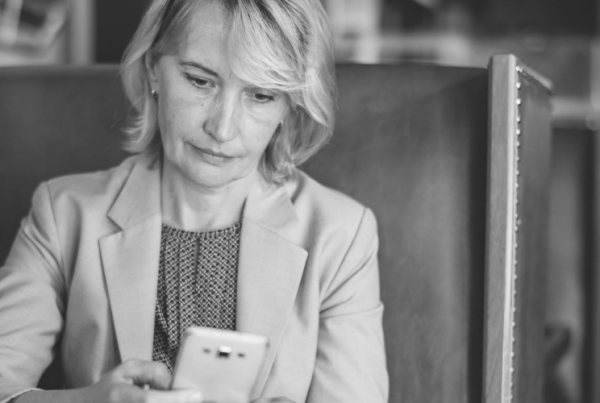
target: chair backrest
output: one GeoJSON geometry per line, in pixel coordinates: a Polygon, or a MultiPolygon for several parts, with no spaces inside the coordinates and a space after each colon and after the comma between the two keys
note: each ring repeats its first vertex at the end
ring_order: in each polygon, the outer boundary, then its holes
{"type": "Polygon", "coordinates": [[[128,112],[128,106],[121,92],[117,69],[113,66],[87,68],[43,67],[13,67],[0,69],[0,170],[0,227],[0,265],[4,262],[22,218],[27,214],[34,189],[43,180],[66,174],[104,169],[117,164],[126,155],[120,148],[122,123],[128,112]]]}
{"type": "Polygon", "coordinates": [[[489,70],[419,65],[388,66],[339,66],[340,105],[334,142],[307,163],[305,169],[323,183],[338,188],[372,207],[379,219],[382,296],[386,309],[384,322],[390,375],[392,380],[390,402],[541,402],[544,311],[543,291],[545,262],[550,130],[550,99],[547,85],[511,56],[493,57],[489,70]]]}
{"type": "Polygon", "coordinates": [[[482,392],[485,249],[486,227],[485,223],[488,137],[488,73],[486,69],[445,67],[425,65],[377,66],[346,65],[338,67],[339,103],[336,131],[332,143],[307,163],[305,169],[322,183],[340,189],[373,209],[379,224],[382,298],[385,305],[384,322],[391,390],[390,402],[478,402],[482,392]]]}
{"type": "MultiPolygon", "coordinates": [[[[391,386],[390,402],[506,402],[508,397],[519,396],[519,402],[539,402],[525,399],[529,390],[541,389],[540,355],[532,358],[543,342],[539,320],[530,325],[520,315],[516,321],[525,328],[511,333],[514,282],[505,281],[514,270],[523,270],[521,263],[514,269],[502,253],[513,249],[517,239],[494,234],[509,234],[510,222],[501,221],[514,211],[499,212],[516,205],[505,183],[492,173],[503,172],[506,177],[516,178],[514,155],[503,151],[515,132],[494,130],[497,119],[512,119],[509,110],[517,98],[495,99],[492,84],[511,80],[508,70],[421,65],[379,66],[338,65],[339,107],[334,140],[302,168],[326,185],[342,190],[375,210],[379,225],[382,298],[386,307],[384,325],[391,386]],[[520,374],[528,374],[529,386],[516,380],[520,374]],[[512,361],[505,358],[514,352],[520,355],[512,361]],[[500,256],[502,265],[489,256],[500,256]]],[[[85,69],[29,70],[0,69],[0,132],[9,146],[0,148],[0,188],[0,211],[11,211],[0,220],[0,262],[4,259],[21,216],[26,215],[32,190],[39,181],[64,173],[99,169],[113,165],[125,155],[119,149],[118,122],[129,113],[116,80],[116,68],[83,68],[85,69]]],[[[522,183],[519,209],[543,205],[544,172],[549,125],[545,111],[549,110],[548,95],[526,79],[522,97],[523,138],[522,159],[531,158],[533,162],[520,165],[522,183]],[[541,152],[526,151],[537,146],[541,152]]],[[[523,210],[523,215],[535,217],[522,223],[519,232],[533,249],[543,225],[543,208],[535,211],[523,210]]],[[[532,259],[532,252],[518,253],[515,259],[533,267],[530,277],[539,276],[542,262],[532,259]]],[[[539,309],[537,298],[532,301],[515,300],[526,309],[539,309]]],[[[518,283],[520,296],[528,296],[531,280],[518,283]]],[[[513,58],[505,57],[500,63],[516,63],[513,58]]],[[[543,256],[545,245],[538,245],[543,256]]]]}

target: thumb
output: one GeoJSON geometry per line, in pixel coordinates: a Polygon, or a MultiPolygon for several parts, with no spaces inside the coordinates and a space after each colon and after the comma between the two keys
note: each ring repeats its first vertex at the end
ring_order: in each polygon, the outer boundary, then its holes
{"type": "Polygon", "coordinates": [[[166,367],[162,364],[155,362],[151,362],[135,360],[129,360],[120,367],[120,375],[134,384],[138,386],[148,385],[155,389],[168,390],[170,386],[171,376],[166,367]]]}

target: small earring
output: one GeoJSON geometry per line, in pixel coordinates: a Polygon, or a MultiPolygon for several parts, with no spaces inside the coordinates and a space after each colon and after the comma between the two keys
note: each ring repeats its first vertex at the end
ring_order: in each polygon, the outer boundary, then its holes
{"type": "Polygon", "coordinates": [[[151,94],[154,99],[158,99],[158,94],[156,90],[154,89],[152,89],[151,92],[151,94]]]}

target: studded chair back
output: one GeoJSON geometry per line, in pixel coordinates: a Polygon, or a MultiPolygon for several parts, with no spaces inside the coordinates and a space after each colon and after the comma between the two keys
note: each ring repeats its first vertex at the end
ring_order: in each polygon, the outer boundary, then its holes
{"type": "Polygon", "coordinates": [[[550,173],[551,113],[549,82],[529,69],[512,56],[495,56],[490,63],[490,152],[489,156],[486,261],[485,388],[486,401],[542,402],[543,356],[544,358],[545,291],[550,173]]]}
{"type": "Polygon", "coordinates": [[[304,169],[320,181],[353,196],[373,209],[379,224],[382,297],[385,305],[384,323],[391,388],[390,402],[541,402],[543,342],[543,294],[548,168],[550,137],[550,99],[547,87],[512,56],[496,56],[487,68],[465,68],[424,65],[376,66],[338,66],[339,110],[334,140],[308,163],[304,169]]]}

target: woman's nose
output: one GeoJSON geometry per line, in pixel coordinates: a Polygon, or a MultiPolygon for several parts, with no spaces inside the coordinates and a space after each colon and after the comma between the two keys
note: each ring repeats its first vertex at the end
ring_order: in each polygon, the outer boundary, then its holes
{"type": "Polygon", "coordinates": [[[231,140],[236,137],[237,124],[236,126],[238,108],[237,103],[237,97],[232,94],[223,94],[223,93],[216,96],[210,106],[203,127],[204,131],[219,142],[226,142],[231,140]]]}

